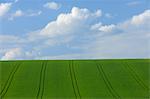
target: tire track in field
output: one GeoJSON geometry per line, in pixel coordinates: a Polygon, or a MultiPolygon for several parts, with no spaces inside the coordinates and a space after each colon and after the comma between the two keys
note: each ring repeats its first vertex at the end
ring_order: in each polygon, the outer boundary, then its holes
{"type": "Polygon", "coordinates": [[[80,90],[79,89],[77,80],[74,68],[73,59],[72,61],[72,66],[71,64],[72,68],[72,69],[74,77],[77,90],[79,98],[81,99],[80,90]]]}
{"type": "Polygon", "coordinates": [[[48,61],[46,61],[44,70],[43,79],[43,83],[42,87],[43,85],[42,89],[41,98],[43,97],[45,86],[45,79],[47,66],[48,61]]]}
{"type": "Polygon", "coordinates": [[[44,66],[44,62],[43,61],[40,73],[39,85],[38,89],[37,98],[39,97],[41,88],[41,84],[42,74],[44,66]]]}
{"type": "Polygon", "coordinates": [[[42,99],[44,93],[44,89],[45,85],[44,87],[45,83],[44,85],[45,81],[46,69],[47,65],[47,61],[43,61],[40,73],[40,77],[39,82],[38,92],[36,98],[37,96],[37,99],[39,98],[42,99]]]}
{"type": "Polygon", "coordinates": [[[79,99],[77,98],[81,99],[81,97],[78,85],[77,80],[74,69],[73,60],[70,60],[69,63],[70,74],[73,88],[76,99],[79,99]]]}
{"type": "Polygon", "coordinates": [[[147,90],[149,90],[149,89],[145,84],[143,81],[132,67],[126,62],[124,62],[125,65],[123,66],[127,68],[125,69],[128,69],[130,74],[137,83],[143,88],[147,90]]]}
{"type": "Polygon", "coordinates": [[[121,98],[118,94],[114,89],[111,84],[108,78],[107,77],[107,76],[104,71],[102,65],[101,65],[95,61],[97,68],[100,74],[101,76],[102,74],[102,79],[103,79],[107,88],[111,94],[114,98],[119,99],[121,98]]]}
{"type": "Polygon", "coordinates": [[[77,98],[77,93],[76,92],[74,83],[73,78],[71,67],[71,62],[69,60],[69,67],[71,79],[72,84],[74,93],[76,98],[77,98]]]}
{"type": "Polygon", "coordinates": [[[12,65],[15,67],[10,71],[10,73],[7,80],[6,79],[6,84],[5,82],[4,86],[1,91],[0,94],[0,96],[5,89],[5,87],[6,87],[8,82],[11,77],[11,76],[16,68],[16,65],[12,65]]]}
{"type": "Polygon", "coordinates": [[[15,65],[14,70],[13,68],[5,84],[3,89],[2,90],[0,94],[0,98],[3,98],[7,92],[10,86],[15,75],[21,64],[22,63],[19,63],[15,65]]]}

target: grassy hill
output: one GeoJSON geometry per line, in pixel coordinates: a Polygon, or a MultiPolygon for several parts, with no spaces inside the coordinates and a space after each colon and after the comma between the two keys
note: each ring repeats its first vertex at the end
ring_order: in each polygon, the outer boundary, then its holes
{"type": "Polygon", "coordinates": [[[3,99],[35,99],[39,98],[48,99],[58,99],[56,98],[63,99],[110,99],[115,98],[120,99],[118,98],[125,99],[149,99],[150,93],[149,94],[150,84],[150,59],[143,59],[125,60],[120,60],[44,60],[22,61],[0,61],[0,97],[3,99]]]}

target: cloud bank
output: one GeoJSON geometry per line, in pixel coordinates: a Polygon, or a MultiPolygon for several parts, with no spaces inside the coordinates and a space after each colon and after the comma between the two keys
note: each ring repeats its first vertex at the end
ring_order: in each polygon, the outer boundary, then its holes
{"type": "Polygon", "coordinates": [[[5,60],[14,59],[83,59],[104,58],[149,58],[150,48],[149,40],[150,36],[150,22],[149,24],[150,18],[150,10],[145,10],[142,14],[136,15],[125,21],[117,24],[103,24],[101,21],[102,11],[99,9],[95,11],[91,11],[87,8],[83,8],[73,7],[69,13],[62,13],[57,16],[56,20],[49,22],[46,26],[41,29],[26,34],[21,36],[5,35],[0,35],[0,37],[4,39],[0,43],[2,47],[0,51],[0,55],[1,59],[5,60]],[[15,53],[18,52],[18,54],[15,53]]]}

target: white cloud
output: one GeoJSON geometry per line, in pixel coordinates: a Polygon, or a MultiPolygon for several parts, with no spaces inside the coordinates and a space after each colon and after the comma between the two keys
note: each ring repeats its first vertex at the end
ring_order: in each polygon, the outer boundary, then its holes
{"type": "Polygon", "coordinates": [[[47,8],[55,10],[58,10],[61,6],[62,5],[55,2],[46,2],[48,3],[44,4],[44,7],[47,8]]]}
{"type": "MultiPolygon", "coordinates": [[[[78,39],[78,35],[82,35],[83,36],[87,34],[86,32],[89,32],[90,28],[90,23],[91,25],[93,21],[100,17],[101,16],[97,16],[97,12],[99,12],[99,10],[95,11],[96,12],[91,12],[91,11],[85,8],[79,9],[81,8],[75,7],[73,7],[70,13],[63,13],[59,15],[58,15],[57,19],[54,21],[49,22],[44,28],[34,33],[32,33],[28,34],[28,37],[29,41],[42,43],[37,47],[35,47],[35,49],[48,47],[61,45],[62,44],[66,44],[73,41],[73,39],[78,39]],[[43,42],[38,42],[41,41],[43,42]]],[[[86,35],[85,38],[86,40],[86,35]]]]}
{"type": "Polygon", "coordinates": [[[100,36],[102,35],[97,36],[97,39],[94,41],[96,42],[92,42],[86,46],[87,52],[88,53],[89,51],[90,55],[88,55],[92,58],[149,58],[150,56],[150,39],[149,41],[150,35],[149,36],[150,31],[150,27],[149,29],[150,24],[149,21],[150,21],[149,14],[149,10],[145,10],[144,12],[138,15],[134,16],[130,19],[121,23],[119,23],[116,25],[115,26],[113,25],[102,26],[102,25],[99,26],[100,28],[103,27],[102,31],[103,30],[109,30],[110,34],[108,35],[100,36]],[[119,29],[120,31],[118,32],[117,30],[119,29]],[[113,26],[113,31],[112,29],[113,26]]]}
{"type": "Polygon", "coordinates": [[[41,54],[39,53],[36,52],[36,53],[33,51],[27,51],[19,47],[15,47],[17,48],[11,48],[8,50],[3,51],[5,52],[1,59],[2,60],[24,60],[28,59],[26,60],[31,59],[35,59],[35,57],[39,57],[40,56],[37,56],[41,54]]]}
{"type": "Polygon", "coordinates": [[[112,32],[113,29],[115,29],[115,25],[113,24],[109,25],[105,25],[100,27],[99,30],[102,32],[112,32]]]}
{"type": "Polygon", "coordinates": [[[30,17],[34,16],[38,16],[42,14],[42,11],[37,11],[39,12],[34,12],[28,13],[27,17],[28,16],[32,16],[30,17]]]}
{"type": "Polygon", "coordinates": [[[11,49],[17,48],[20,47],[21,48],[27,45],[28,43],[28,41],[26,40],[27,39],[19,36],[9,35],[5,35],[1,34],[0,37],[0,47],[1,45],[0,52],[0,57],[4,56],[5,53],[11,49]]]}
{"type": "Polygon", "coordinates": [[[5,54],[2,58],[2,60],[9,60],[20,59],[24,58],[25,54],[20,48],[13,48],[15,49],[11,49],[5,53],[5,54]]]}
{"type": "Polygon", "coordinates": [[[102,11],[101,10],[97,10],[95,14],[98,18],[99,17],[102,16],[102,11]]]}
{"type": "MultiPolygon", "coordinates": [[[[148,53],[148,40],[147,36],[150,31],[148,28],[143,28],[149,26],[148,23],[150,19],[148,17],[149,10],[147,10],[140,14],[132,17],[132,18],[124,22],[116,24],[116,25],[112,24],[108,25],[103,25],[101,22],[93,24],[91,23],[97,18],[97,14],[91,12],[87,9],[82,9],[75,7],[73,7],[71,13],[64,14],[60,14],[57,18],[56,21],[50,22],[45,28],[40,31],[40,35],[47,38],[50,37],[50,41],[48,41],[49,43],[54,44],[56,44],[54,42],[64,43],[63,40],[71,36],[74,36],[66,42],[69,44],[71,48],[72,47],[76,48],[83,49],[86,54],[81,54],[76,56],[76,58],[82,58],[91,58],[109,58],[130,57],[149,57],[147,53],[148,53]],[[134,23],[133,25],[133,20],[136,20],[140,18],[142,17],[142,21],[138,22],[138,28],[134,23]],[[78,44],[73,45],[72,42],[76,42],[78,44]],[[105,33],[109,31],[109,34],[105,33]],[[134,51],[133,48],[137,48],[134,51]],[[59,38],[62,37],[62,39],[59,38]],[[147,24],[148,26],[145,25],[147,24]],[[142,45],[137,45],[140,44],[142,45]],[[141,54],[136,54],[139,53],[141,54]]],[[[64,55],[60,55],[62,59],[62,56],[66,56],[64,55]]]]}
{"type": "MultiPolygon", "coordinates": [[[[4,16],[10,9],[14,3],[16,3],[20,0],[14,0],[14,2],[10,3],[0,3],[0,17],[4,16]]],[[[20,16],[22,14],[21,10],[19,10],[14,13],[14,17],[20,16]]]]}
{"type": "Polygon", "coordinates": [[[31,11],[25,12],[21,10],[17,10],[15,13],[11,14],[11,15],[9,19],[9,20],[13,20],[18,17],[26,16],[27,17],[31,17],[38,16],[42,14],[42,11],[35,12],[31,11]]]}
{"type": "Polygon", "coordinates": [[[146,10],[145,12],[139,15],[133,16],[132,20],[131,21],[132,24],[134,25],[138,25],[142,24],[149,23],[148,21],[150,20],[150,10],[146,10]]]}
{"type": "Polygon", "coordinates": [[[98,23],[97,23],[91,26],[91,30],[98,30],[102,25],[102,23],[100,22],[98,23]]]}
{"type": "Polygon", "coordinates": [[[21,10],[17,10],[14,14],[13,16],[16,17],[18,17],[23,15],[23,12],[21,10]]]}
{"type": "Polygon", "coordinates": [[[4,16],[10,9],[12,5],[12,3],[0,3],[0,17],[4,16]]]}
{"type": "MultiPolygon", "coordinates": [[[[149,10],[145,10],[143,13],[134,16],[128,20],[125,21],[117,24],[108,24],[106,25],[101,22],[100,21],[100,14],[97,14],[100,10],[93,12],[85,8],[83,8],[73,7],[70,13],[61,13],[56,19],[56,20],[49,22],[44,28],[32,33],[27,34],[24,38],[24,36],[20,37],[21,39],[18,40],[18,37],[4,37],[7,39],[11,39],[12,43],[16,44],[20,44],[21,43],[22,45],[12,46],[13,45],[14,44],[9,45],[10,42],[6,42],[5,45],[2,42],[2,47],[6,48],[11,45],[10,50],[8,51],[2,51],[4,54],[2,58],[3,59],[8,59],[7,57],[15,59],[50,59],[54,58],[57,59],[61,59],[66,58],[64,59],[83,58],[145,58],[150,57],[149,52],[150,54],[150,46],[149,42],[150,32],[150,23],[147,23],[150,21],[149,14],[149,10]],[[17,50],[20,54],[18,55],[17,53],[16,57],[13,53],[17,50]],[[20,41],[22,42],[17,43],[15,42],[20,41]],[[14,50],[11,50],[15,48],[18,48],[14,50]],[[99,22],[96,21],[99,19],[99,22]],[[23,42],[26,41],[28,42],[23,42]],[[33,51],[34,53],[31,52],[33,51]]],[[[2,36],[0,39],[3,38],[2,36]]]]}
{"type": "Polygon", "coordinates": [[[79,30],[79,31],[83,29],[88,28],[88,25],[90,25],[92,21],[96,19],[96,18],[100,16],[96,14],[99,13],[100,10],[98,10],[94,13],[90,12],[89,10],[85,8],[81,9],[76,7],[73,7],[71,11],[71,13],[63,14],[65,13],[60,14],[57,18],[56,21],[53,21],[49,23],[48,24],[45,28],[41,30],[40,34],[43,35],[45,35],[47,37],[52,37],[60,35],[74,34],[75,33],[79,30]]]}

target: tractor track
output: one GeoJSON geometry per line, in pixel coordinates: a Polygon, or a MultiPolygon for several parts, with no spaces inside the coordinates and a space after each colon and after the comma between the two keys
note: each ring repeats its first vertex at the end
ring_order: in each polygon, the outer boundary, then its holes
{"type": "Polygon", "coordinates": [[[42,73],[44,67],[44,63],[43,61],[40,73],[40,77],[38,90],[37,97],[38,98],[40,94],[41,86],[42,73]]]}
{"type": "Polygon", "coordinates": [[[73,62],[74,61],[70,60],[69,63],[70,74],[73,88],[76,99],[79,99],[77,98],[81,99],[80,91],[79,90],[77,80],[74,69],[73,62]]]}
{"type": "Polygon", "coordinates": [[[1,95],[5,89],[5,88],[7,85],[7,84],[13,73],[16,68],[16,65],[14,65],[15,67],[11,70],[7,80],[5,84],[4,85],[4,86],[1,91],[0,94],[1,95]]]}
{"type": "Polygon", "coordinates": [[[78,94],[80,99],[81,99],[81,97],[78,85],[77,79],[74,68],[73,61],[72,59],[72,66],[71,64],[73,73],[75,81],[75,82],[77,89],[78,94]]]}
{"type": "Polygon", "coordinates": [[[3,89],[2,90],[0,94],[0,98],[2,99],[4,97],[8,90],[10,86],[15,75],[15,74],[19,68],[21,64],[22,63],[19,63],[15,65],[15,68],[13,68],[5,84],[3,89]]]}
{"type": "Polygon", "coordinates": [[[136,72],[128,63],[125,62],[123,63],[127,65],[123,67],[127,67],[125,68],[128,69],[130,74],[137,83],[143,88],[147,90],[149,90],[149,89],[142,80],[136,72]]]}
{"type": "Polygon", "coordinates": [[[47,62],[48,61],[44,62],[46,61],[43,61],[40,73],[40,77],[39,82],[38,92],[36,98],[38,99],[38,98],[42,99],[44,91],[44,87],[46,87],[44,85],[46,72],[47,62]]]}
{"type": "Polygon", "coordinates": [[[102,74],[102,78],[104,81],[106,86],[111,94],[114,98],[119,99],[121,98],[116,91],[115,91],[107,77],[107,76],[104,71],[102,65],[101,65],[95,61],[97,68],[100,74],[101,76],[102,74]]]}
{"type": "Polygon", "coordinates": [[[74,84],[73,79],[73,77],[71,67],[70,60],[69,63],[69,67],[71,79],[72,84],[75,96],[77,99],[77,94],[76,93],[74,84]]]}
{"type": "Polygon", "coordinates": [[[47,65],[47,61],[46,61],[44,70],[43,79],[43,83],[42,88],[41,97],[42,99],[44,93],[45,83],[44,85],[45,81],[46,71],[47,65]]]}

